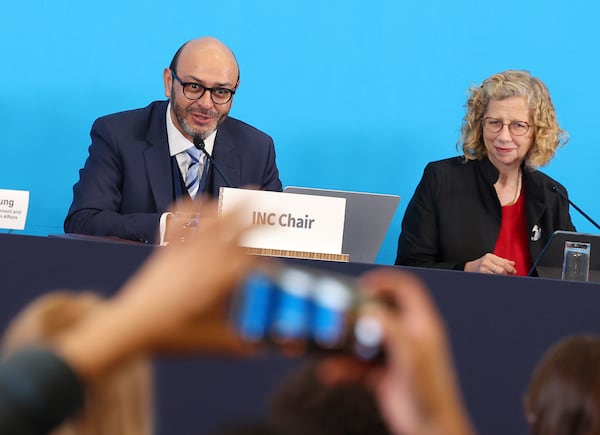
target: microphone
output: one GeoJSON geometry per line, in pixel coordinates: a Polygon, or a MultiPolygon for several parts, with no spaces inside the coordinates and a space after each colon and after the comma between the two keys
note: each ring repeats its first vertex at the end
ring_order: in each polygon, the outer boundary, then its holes
{"type": "Polygon", "coordinates": [[[597,223],[589,216],[575,204],[571,201],[563,190],[556,184],[548,183],[547,186],[550,190],[557,193],[562,197],[568,201],[571,206],[572,206],[583,216],[598,229],[600,230],[600,225],[597,223]]]}
{"type": "Polygon", "coordinates": [[[205,143],[199,134],[193,137],[193,143],[196,148],[205,154],[210,163],[211,163],[225,183],[227,187],[234,187],[233,185],[224,174],[220,168],[216,163],[212,157],[207,151],[205,147],[205,143]]]}

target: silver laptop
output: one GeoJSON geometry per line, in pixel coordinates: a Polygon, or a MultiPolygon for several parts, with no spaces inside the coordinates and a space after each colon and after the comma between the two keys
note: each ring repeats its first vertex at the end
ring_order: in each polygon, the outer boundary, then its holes
{"type": "Polygon", "coordinates": [[[400,196],[394,195],[345,191],[288,186],[283,191],[289,193],[346,198],[346,206],[342,250],[342,254],[348,254],[351,262],[374,263],[400,200],[400,196]]]}

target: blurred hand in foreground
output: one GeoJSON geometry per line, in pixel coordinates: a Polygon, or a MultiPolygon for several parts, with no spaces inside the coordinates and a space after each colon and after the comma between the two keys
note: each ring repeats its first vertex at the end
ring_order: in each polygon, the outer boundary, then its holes
{"type": "MultiPolygon", "coordinates": [[[[150,257],[114,297],[107,302],[104,308],[76,329],[65,334],[58,342],[58,350],[84,378],[94,378],[123,359],[139,353],[195,351],[239,354],[248,352],[251,348],[239,338],[229,323],[227,314],[230,294],[233,289],[247,274],[258,260],[247,254],[239,245],[240,238],[246,228],[235,214],[216,217],[216,204],[212,202],[197,203],[189,201],[177,205],[177,211],[192,213],[201,212],[203,217],[197,231],[185,233],[185,243],[172,243],[165,247],[156,248],[150,257]]],[[[176,240],[182,228],[169,228],[176,240]]]]}
{"type": "Polygon", "coordinates": [[[383,328],[385,360],[380,364],[367,364],[352,358],[342,357],[329,358],[321,363],[319,374],[322,381],[328,384],[355,381],[364,382],[374,393],[383,416],[392,433],[407,435],[466,435],[474,433],[463,403],[453,366],[444,324],[424,285],[412,275],[389,269],[380,269],[369,272],[361,279],[372,296],[391,301],[392,309],[387,304],[373,303],[366,305],[361,315],[375,318],[383,328]]]}

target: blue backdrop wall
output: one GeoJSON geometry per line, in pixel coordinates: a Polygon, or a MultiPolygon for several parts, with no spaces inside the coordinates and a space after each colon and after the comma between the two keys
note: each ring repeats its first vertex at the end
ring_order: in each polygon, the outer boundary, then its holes
{"type": "MultiPolygon", "coordinates": [[[[378,263],[393,263],[402,214],[427,162],[455,155],[467,88],[495,72],[513,68],[527,69],[545,81],[551,91],[561,125],[569,131],[571,139],[544,171],[567,186],[572,200],[600,220],[600,202],[594,193],[600,181],[600,146],[595,136],[600,96],[600,66],[597,55],[599,4],[581,0],[543,0],[494,2],[426,0],[420,2],[337,0],[269,0],[214,2],[173,2],[145,0],[84,2],[64,0],[26,0],[0,4],[0,49],[4,58],[0,70],[0,188],[30,190],[30,208],[25,234],[61,234],[62,223],[72,197],[72,186],[87,155],[92,120],[107,113],[145,106],[150,101],[163,98],[162,71],[182,42],[201,35],[214,35],[234,49],[241,66],[241,85],[231,113],[273,135],[283,184],[400,194],[401,203],[378,258],[378,263]]],[[[592,227],[572,209],[573,220],[580,231],[595,232],[592,227]]]]}

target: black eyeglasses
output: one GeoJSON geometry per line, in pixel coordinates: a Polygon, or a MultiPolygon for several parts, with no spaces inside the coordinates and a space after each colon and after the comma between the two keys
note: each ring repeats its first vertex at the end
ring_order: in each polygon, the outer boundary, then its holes
{"type": "Polygon", "coordinates": [[[180,83],[183,89],[183,93],[185,97],[191,100],[198,100],[203,97],[206,91],[210,91],[211,99],[215,104],[220,105],[228,103],[232,98],[236,91],[221,87],[214,87],[212,88],[206,87],[199,83],[195,82],[184,82],[178,77],[174,71],[171,71],[172,77],[180,83]]]}
{"type": "Polygon", "coordinates": [[[503,120],[498,119],[489,117],[485,117],[483,121],[483,126],[485,130],[491,133],[498,133],[503,129],[504,125],[508,125],[509,131],[512,135],[516,136],[520,136],[525,135],[528,131],[530,127],[528,123],[524,121],[512,121],[509,123],[504,123],[503,120]]]}

